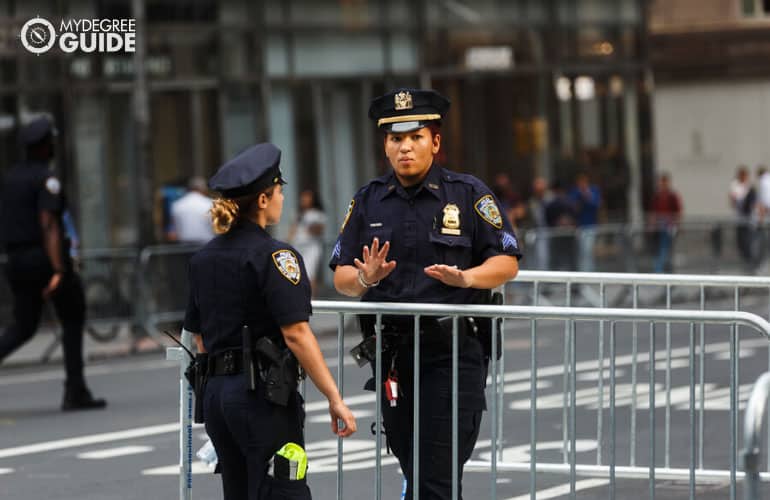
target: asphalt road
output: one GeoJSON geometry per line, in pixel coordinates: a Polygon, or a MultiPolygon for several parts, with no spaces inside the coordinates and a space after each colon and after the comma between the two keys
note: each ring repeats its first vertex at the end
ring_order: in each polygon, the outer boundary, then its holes
{"type": "MultiPolygon", "coordinates": [[[[110,400],[106,411],[62,414],[58,409],[62,390],[62,369],[53,365],[0,370],[0,499],[119,500],[177,499],[178,429],[178,367],[158,353],[101,362],[88,366],[88,378],[95,393],[110,400]]],[[[632,439],[631,427],[633,330],[629,323],[617,327],[616,452],[618,466],[630,465],[633,441],[635,465],[648,466],[650,453],[649,366],[650,333],[647,324],[637,325],[637,383],[636,436],[632,439]]],[[[561,463],[564,422],[564,325],[553,321],[537,323],[537,359],[538,375],[537,424],[538,462],[561,463]]],[[[530,431],[530,324],[511,320],[506,324],[503,450],[501,463],[529,461],[530,431]]],[[[729,327],[707,327],[704,371],[706,387],[703,452],[705,469],[729,470],[729,327]]],[[[345,359],[345,395],[359,419],[359,432],[345,442],[344,499],[374,499],[375,440],[368,430],[374,419],[374,396],[361,390],[368,372],[345,359]]],[[[598,378],[598,323],[579,323],[576,328],[576,394],[577,464],[597,464],[598,378]]],[[[675,324],[671,329],[669,466],[687,468],[689,463],[690,442],[688,326],[675,324]]],[[[311,386],[307,394],[307,448],[310,459],[309,480],[315,499],[333,499],[336,493],[336,440],[330,432],[325,404],[311,386]]],[[[655,331],[655,439],[656,465],[663,466],[666,460],[666,326],[658,325],[655,331]]],[[[745,328],[741,328],[740,401],[744,404],[753,382],[768,366],[767,342],[745,328]]],[[[529,499],[530,473],[500,471],[496,483],[497,499],[529,499]]],[[[569,496],[569,474],[537,473],[536,480],[537,499],[569,496]]],[[[604,334],[605,364],[601,454],[605,465],[611,453],[609,405],[609,333],[604,334]]],[[[193,498],[221,498],[221,482],[201,463],[194,464],[193,498]]],[[[490,498],[492,479],[488,470],[466,470],[463,486],[465,499],[490,498]]],[[[383,451],[382,499],[400,499],[401,476],[394,458],[383,451]]],[[[611,486],[606,478],[577,476],[577,498],[608,498],[611,486]]],[[[649,497],[649,480],[618,477],[614,486],[617,498],[649,497]]],[[[654,492],[659,499],[689,498],[687,481],[657,480],[654,492]]],[[[486,412],[473,460],[490,459],[490,414],[486,412]]],[[[729,498],[727,482],[697,484],[697,498],[729,498]]],[[[333,371],[337,365],[336,340],[327,336],[320,340],[333,371]]],[[[767,313],[767,298],[746,299],[742,308],[767,313]]],[[[195,450],[206,442],[202,427],[194,431],[195,450]]],[[[346,341],[347,349],[355,343],[358,335],[351,333],[346,341]]]]}

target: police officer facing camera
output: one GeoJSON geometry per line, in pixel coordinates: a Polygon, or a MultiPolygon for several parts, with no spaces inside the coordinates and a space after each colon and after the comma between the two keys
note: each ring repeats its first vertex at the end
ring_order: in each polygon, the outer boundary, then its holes
{"type": "Polygon", "coordinates": [[[281,151],[272,144],[264,143],[251,147],[224,164],[209,181],[210,189],[221,192],[222,197],[214,201],[211,213],[216,236],[190,259],[190,293],[184,328],[193,333],[199,351],[208,352],[207,380],[204,391],[203,416],[207,432],[214,444],[221,469],[225,500],[310,499],[310,492],[304,479],[302,450],[304,421],[303,401],[296,389],[297,361],[328,400],[332,432],[344,438],[356,431],[355,419],[341,397],[307,321],[311,313],[310,284],[301,255],[292,247],[271,237],[264,228],[279,223],[284,199],[279,163],[281,151]],[[277,366],[295,355],[294,375],[272,378],[271,373],[286,373],[286,365],[277,366]],[[283,382],[294,383],[288,392],[277,386],[283,382]],[[294,460],[294,468],[287,466],[287,460],[294,460]]]}
{"type": "Polygon", "coordinates": [[[20,132],[20,140],[26,151],[26,160],[10,169],[6,175],[0,196],[0,240],[5,246],[8,256],[6,274],[14,299],[13,320],[0,337],[0,362],[35,335],[39,323],[44,302],[51,299],[62,326],[62,338],[66,378],[64,395],[61,407],[63,411],[105,408],[106,400],[93,398],[84,380],[82,347],[86,305],[82,283],[73,266],[62,221],[66,206],[60,181],[51,171],[50,163],[54,156],[54,125],[47,117],[41,117],[24,126],[20,132]]]}
{"type": "MultiPolygon", "coordinates": [[[[498,200],[484,183],[472,176],[447,170],[433,162],[441,147],[440,124],[451,103],[433,90],[398,89],[372,101],[368,114],[384,133],[383,146],[393,171],[362,186],[351,201],[330,261],[337,291],[367,301],[469,304],[486,302],[491,290],[516,276],[521,255],[512,227],[500,213],[498,200]]],[[[452,481],[451,369],[451,323],[433,317],[421,320],[420,463],[420,499],[451,499],[452,481]]],[[[384,317],[383,322],[383,344],[388,346],[383,355],[383,416],[387,443],[398,459],[407,480],[406,499],[411,499],[415,486],[412,481],[413,389],[413,323],[402,317],[384,317]]],[[[462,465],[469,459],[478,436],[482,412],[485,408],[484,391],[487,365],[481,335],[485,335],[465,319],[460,323],[459,378],[458,463],[462,465]]]]}

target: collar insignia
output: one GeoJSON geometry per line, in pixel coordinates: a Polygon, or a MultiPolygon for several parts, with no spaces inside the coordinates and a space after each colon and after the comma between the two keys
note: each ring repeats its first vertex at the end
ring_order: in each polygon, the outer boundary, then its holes
{"type": "Polygon", "coordinates": [[[430,188],[434,190],[440,189],[438,185],[433,183],[429,183],[428,186],[430,188]]]}
{"type": "Polygon", "coordinates": [[[461,234],[460,227],[460,209],[456,204],[450,203],[443,208],[443,215],[441,233],[458,236],[461,234]]]}
{"type": "Polygon", "coordinates": [[[397,111],[409,109],[413,109],[413,104],[412,97],[411,93],[407,91],[401,91],[394,96],[394,109],[397,111]]]}
{"type": "Polygon", "coordinates": [[[501,229],[503,227],[503,223],[500,211],[493,197],[489,194],[480,198],[474,205],[475,210],[481,217],[485,221],[497,229],[501,229]]]}
{"type": "Polygon", "coordinates": [[[283,249],[277,251],[272,254],[273,260],[276,267],[287,280],[296,285],[300,282],[301,272],[298,259],[292,251],[287,249],[283,249]]]}

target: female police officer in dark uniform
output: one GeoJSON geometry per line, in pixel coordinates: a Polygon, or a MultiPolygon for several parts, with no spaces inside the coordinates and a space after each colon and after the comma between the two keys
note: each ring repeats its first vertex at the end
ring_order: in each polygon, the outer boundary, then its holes
{"type": "Polygon", "coordinates": [[[279,221],[283,205],[282,180],[279,168],[280,150],[270,143],[252,146],[225,164],[210,180],[209,187],[222,193],[223,198],[215,200],[211,213],[217,236],[192,257],[190,264],[190,298],[183,327],[193,333],[200,351],[208,352],[208,376],[203,404],[206,429],[214,444],[221,468],[225,500],[306,499],[311,497],[302,473],[291,477],[278,472],[277,454],[288,442],[303,446],[304,413],[300,395],[293,389],[285,406],[268,400],[265,383],[258,378],[254,388],[250,388],[249,367],[244,357],[244,325],[248,327],[249,342],[255,345],[266,336],[279,348],[287,346],[328,401],[333,433],[345,437],[356,431],[354,416],[343,402],[308,323],[311,312],[309,281],[300,255],[292,247],[274,239],[264,229],[279,221]]]}
{"type": "MultiPolygon", "coordinates": [[[[421,302],[464,304],[483,303],[491,289],[515,277],[521,253],[509,222],[500,214],[498,202],[488,187],[474,177],[449,171],[433,163],[441,144],[440,121],[448,109],[450,101],[432,90],[399,89],[373,100],[368,114],[384,132],[384,150],[393,170],[360,189],[351,202],[330,262],[337,291],[349,296],[362,296],[364,301],[421,302]]],[[[420,500],[451,498],[451,333],[433,319],[422,321],[420,428],[420,500]]],[[[383,402],[383,416],[388,444],[398,458],[408,483],[406,498],[412,499],[412,421],[413,341],[408,337],[413,331],[413,323],[395,317],[382,319],[388,348],[383,357],[383,381],[387,375],[397,379],[400,390],[394,405],[383,402]]],[[[481,413],[485,406],[486,358],[478,335],[463,334],[460,341],[459,376],[458,463],[462,465],[470,457],[478,435],[481,413]]]]}

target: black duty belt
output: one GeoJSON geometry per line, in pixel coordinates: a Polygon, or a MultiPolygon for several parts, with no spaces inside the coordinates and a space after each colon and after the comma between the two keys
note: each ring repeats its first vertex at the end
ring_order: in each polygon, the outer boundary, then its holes
{"type": "Polygon", "coordinates": [[[235,375],[243,373],[243,351],[240,349],[232,349],[215,354],[210,354],[208,360],[208,376],[231,375],[235,375]]]}

